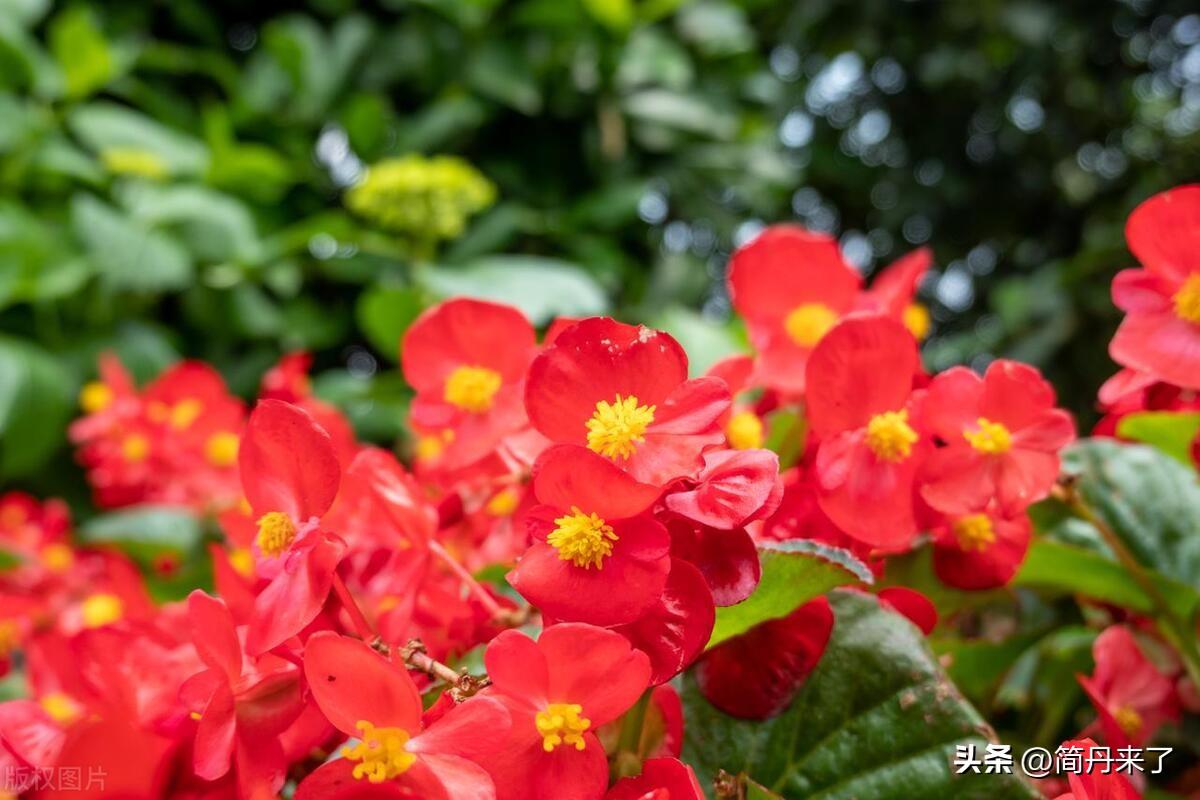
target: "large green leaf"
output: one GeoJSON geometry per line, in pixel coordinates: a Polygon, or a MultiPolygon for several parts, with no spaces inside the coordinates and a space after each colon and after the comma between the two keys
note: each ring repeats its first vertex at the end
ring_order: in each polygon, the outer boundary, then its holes
{"type": "Polygon", "coordinates": [[[170,236],[129,218],[91,195],[79,194],[74,197],[71,206],[71,222],[76,235],[85,245],[92,261],[96,264],[108,285],[116,289],[158,291],[184,288],[192,281],[192,264],[183,248],[170,236]]]}
{"type": "Polygon", "coordinates": [[[522,310],[536,326],[546,324],[556,316],[585,317],[604,313],[608,307],[607,297],[591,276],[575,265],[559,260],[533,256],[490,256],[461,267],[436,267],[423,273],[421,279],[431,291],[444,296],[469,296],[512,305],[522,310]]]}
{"type": "Polygon", "coordinates": [[[1015,775],[955,775],[952,765],[956,745],[974,745],[981,751],[990,737],[990,728],[945,676],[918,630],[900,615],[882,609],[874,597],[836,591],[831,597],[837,620],[828,649],[786,712],[765,722],[736,720],[715,709],[699,693],[692,678],[685,679],[684,704],[688,729],[702,734],[686,736],[684,758],[696,768],[703,784],[709,785],[718,770],[743,773],[789,800],[1034,800],[1041,795],[1015,775]]]}
{"type": "Polygon", "coordinates": [[[1153,446],[1188,466],[1193,465],[1190,448],[1192,443],[1200,432],[1200,412],[1178,412],[1152,411],[1127,415],[1118,422],[1117,432],[1119,436],[1153,446]]]}
{"type": "Polygon", "coordinates": [[[193,514],[175,507],[142,506],[134,509],[113,512],[94,518],[83,526],[82,537],[86,542],[119,544],[130,550],[150,552],[168,551],[185,552],[194,549],[200,542],[202,531],[200,523],[193,514]]]}
{"type": "Polygon", "coordinates": [[[427,304],[426,299],[417,288],[376,285],[361,294],[356,304],[355,314],[358,325],[375,349],[381,354],[394,361],[399,357],[401,337],[427,304]]]}
{"type": "Polygon", "coordinates": [[[63,441],[65,428],[71,409],[70,378],[56,359],[33,344],[0,336],[0,475],[5,478],[29,474],[41,467],[63,441]]]}
{"type": "Polygon", "coordinates": [[[169,128],[147,116],[128,108],[105,102],[94,102],[77,108],[68,116],[68,123],[73,133],[87,146],[98,154],[114,151],[135,151],[153,157],[171,174],[200,176],[208,169],[209,151],[200,141],[176,130],[169,128]]]}
{"type": "Polygon", "coordinates": [[[1075,476],[1079,495],[1116,533],[1140,562],[1163,575],[1194,586],[1200,586],[1200,482],[1195,471],[1153,448],[1140,445],[1128,445],[1106,439],[1082,440],[1067,450],[1063,460],[1064,470],[1075,476]]]}
{"type": "Polygon", "coordinates": [[[782,542],[768,542],[758,546],[763,575],[759,584],[751,596],[739,604],[718,609],[715,624],[707,647],[712,647],[765,621],[786,616],[803,604],[837,587],[872,582],[871,571],[849,552],[808,540],[790,540],[782,542]]]}
{"type": "Polygon", "coordinates": [[[119,194],[120,200],[133,218],[152,227],[166,227],[177,233],[179,239],[198,259],[217,262],[225,261],[254,262],[261,256],[261,247],[254,219],[248,208],[237,198],[206,187],[185,185],[162,186],[143,182],[135,182],[124,186],[119,194]]]}

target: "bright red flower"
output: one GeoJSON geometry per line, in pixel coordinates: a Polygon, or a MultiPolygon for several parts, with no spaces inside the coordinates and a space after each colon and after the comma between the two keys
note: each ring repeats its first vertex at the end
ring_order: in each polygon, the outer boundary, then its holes
{"type": "Polygon", "coordinates": [[[696,666],[695,674],[700,690],[713,705],[730,715],[748,719],[763,719],[782,712],[790,703],[802,684],[818,663],[824,652],[833,628],[834,615],[827,599],[822,597],[801,606],[786,617],[767,621],[740,635],[723,642],[705,653],[696,666]]]}
{"type": "Polygon", "coordinates": [[[1112,287],[1113,302],[1127,314],[1110,344],[1110,355],[1120,364],[1152,375],[1165,382],[1192,389],[1200,389],[1200,261],[1195,257],[1200,248],[1200,185],[1187,185],[1155,195],[1138,206],[1129,217],[1126,228],[1126,239],[1130,249],[1144,268],[1121,271],[1114,279],[1112,287]]]}
{"type": "Polygon", "coordinates": [[[604,800],[703,800],[705,796],[691,767],[673,758],[656,758],[645,761],[639,776],[622,778],[604,795],[604,800]]]}
{"type": "MultiPolygon", "coordinates": [[[[1067,781],[1071,791],[1058,796],[1055,800],[1141,800],[1142,796],[1125,776],[1116,772],[1104,773],[1102,767],[1096,767],[1092,770],[1078,773],[1072,772],[1067,775],[1067,781]]],[[[1089,738],[1064,742],[1060,750],[1077,751],[1085,765],[1089,762],[1093,749],[1099,749],[1098,743],[1089,738]]],[[[1096,753],[1095,763],[1103,764],[1104,753],[1096,753]]]]}
{"type": "Polygon", "coordinates": [[[479,461],[497,449],[505,439],[527,425],[523,403],[524,378],[536,350],[536,335],[531,325],[520,311],[509,306],[470,299],[455,299],[426,310],[407,330],[401,348],[404,376],[418,393],[411,406],[411,419],[418,428],[447,432],[448,440],[440,457],[441,468],[456,469],[479,461]]]}
{"type": "Polygon", "coordinates": [[[964,514],[947,515],[934,530],[933,564],[935,573],[941,581],[952,587],[965,590],[984,590],[1004,586],[1016,575],[1028,551],[1031,535],[1031,526],[1027,515],[1023,510],[1008,518],[993,507],[964,514]]]}
{"type": "Polygon", "coordinates": [[[661,595],[670,569],[670,539],[666,528],[647,513],[660,492],[657,487],[635,481],[631,475],[590,450],[573,445],[559,445],[546,451],[535,467],[533,486],[539,504],[527,515],[534,542],[508,577],[509,583],[545,613],[557,619],[607,625],[631,622],[647,610],[661,595]]]}
{"type": "Polygon", "coordinates": [[[927,247],[921,247],[899,258],[880,272],[872,281],[870,288],[863,293],[861,306],[866,310],[877,311],[901,322],[918,341],[924,340],[930,333],[932,322],[928,309],[915,300],[917,289],[932,263],[932,251],[927,247]]]}
{"type": "Polygon", "coordinates": [[[687,561],[698,569],[709,589],[714,603],[719,606],[735,605],[750,596],[758,584],[761,576],[761,565],[754,541],[744,528],[724,530],[697,524],[681,517],[667,517],[665,521],[671,536],[671,548],[673,557],[687,561]]]}
{"type": "Polygon", "coordinates": [[[183,683],[179,697],[198,720],[193,751],[193,770],[203,780],[217,780],[228,773],[236,759],[238,783],[244,796],[250,797],[265,793],[273,797],[283,785],[287,766],[278,736],[299,716],[304,707],[300,672],[292,662],[267,654],[254,661],[243,656],[243,644],[227,606],[197,589],[188,597],[188,617],[192,640],[205,668],[183,683]]]}
{"type": "Polygon", "coordinates": [[[250,417],[238,454],[244,492],[259,526],[254,548],[259,558],[258,574],[271,580],[258,596],[248,636],[248,648],[252,655],[266,652],[299,632],[317,616],[331,588],[335,570],[346,548],[341,540],[322,529],[320,521],[333,503],[341,480],[341,469],[328,434],[302,409],[278,400],[262,400],[250,417]]]}
{"type": "Polygon", "coordinates": [[[308,638],[304,653],[304,667],[309,686],[322,712],[341,733],[360,741],[342,748],[341,758],[326,763],[305,779],[296,792],[296,800],[332,800],[356,797],[419,797],[425,800],[492,800],[497,796],[488,773],[472,762],[504,742],[509,733],[510,718],[503,704],[487,697],[474,697],[451,709],[429,727],[422,731],[422,702],[416,686],[403,667],[389,661],[361,641],[322,631],[308,638]]]}
{"type": "Polygon", "coordinates": [[[494,686],[488,692],[506,705],[512,715],[512,731],[506,751],[484,763],[495,779],[498,800],[593,800],[603,795],[609,777],[605,751],[593,731],[627,711],[647,688],[650,675],[649,659],[617,633],[588,625],[568,623],[547,627],[536,642],[520,631],[504,631],[488,645],[484,661],[494,686]]]}
{"type": "Polygon", "coordinates": [[[617,464],[641,482],[662,486],[676,478],[692,475],[700,466],[701,451],[724,440],[718,423],[730,404],[729,388],[718,378],[688,379],[688,360],[681,346],[670,335],[641,326],[626,325],[607,318],[593,318],[582,321],[562,332],[531,364],[526,391],[526,407],[533,426],[552,441],[582,445],[617,464]]]}
{"type": "Polygon", "coordinates": [[[920,433],[912,389],[913,379],[920,366],[915,341],[899,322],[878,315],[847,318],[824,337],[808,361],[808,413],[813,433],[821,440],[815,462],[819,502],[822,510],[848,535],[882,549],[899,550],[906,548],[918,532],[913,506],[913,482],[928,441],[920,433]]]}
{"type": "Polygon", "coordinates": [[[733,254],[729,268],[729,290],[734,307],[746,321],[751,340],[758,352],[759,382],[788,394],[797,395],[805,391],[806,363],[814,348],[842,317],[855,307],[862,283],[860,275],[844,260],[833,237],[789,225],[777,225],[771,227],[733,254]]]}
{"type": "Polygon", "coordinates": [[[671,571],[661,595],[649,609],[633,622],[613,628],[649,657],[652,669],[650,682],[656,685],[664,683],[682,671],[700,656],[711,635],[715,622],[715,608],[712,594],[701,572],[690,563],[679,558],[672,558],[671,571]]]}
{"type": "Polygon", "coordinates": [[[1117,625],[1108,628],[1098,636],[1093,644],[1095,670],[1091,676],[1076,676],[1098,712],[1098,723],[1110,747],[1144,746],[1165,721],[1178,719],[1179,710],[1172,680],[1162,673],[1144,654],[1132,632],[1125,626],[1117,625]]]}
{"type": "Polygon", "coordinates": [[[703,455],[703,467],[693,480],[664,497],[666,508],[699,524],[722,529],[733,529],[769,515],[777,508],[783,491],[783,484],[779,477],[779,457],[770,450],[751,449],[747,450],[710,450],[703,455]]]}
{"type": "Polygon", "coordinates": [[[903,586],[893,586],[881,589],[876,595],[882,607],[890,609],[903,616],[915,625],[927,636],[935,629],[938,621],[938,610],[931,600],[919,591],[903,586]]]}
{"type": "Polygon", "coordinates": [[[929,386],[925,407],[925,419],[930,431],[946,444],[929,457],[921,496],[932,506],[946,513],[963,514],[985,507],[994,497],[1002,514],[1013,515],[1048,495],[1059,473],[1059,451],[1075,438],[1074,422],[1067,412],[1057,408],[1053,387],[1031,366],[1003,359],[992,362],[982,378],[967,368],[955,367],[935,377],[929,386]]]}
{"type": "Polygon", "coordinates": [[[313,359],[310,353],[303,351],[293,351],[283,355],[276,364],[266,371],[261,379],[259,395],[259,399],[278,399],[287,402],[295,403],[309,397],[311,393],[311,382],[308,375],[313,359]]]}

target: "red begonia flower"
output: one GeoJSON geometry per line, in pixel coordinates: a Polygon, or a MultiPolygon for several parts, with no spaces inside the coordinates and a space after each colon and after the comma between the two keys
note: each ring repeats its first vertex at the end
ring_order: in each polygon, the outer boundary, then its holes
{"type": "Polygon", "coordinates": [[[533,486],[539,505],[529,512],[528,519],[534,542],[508,577],[509,583],[529,601],[556,619],[606,625],[630,622],[646,611],[660,597],[670,569],[670,539],[666,529],[647,512],[660,492],[656,487],[635,481],[631,475],[590,450],[574,445],[560,445],[547,450],[536,465],[533,486]]]}
{"type": "Polygon", "coordinates": [[[526,391],[526,405],[532,425],[553,442],[580,444],[621,466],[640,482],[661,486],[676,478],[692,475],[700,466],[701,450],[724,440],[718,422],[731,403],[727,385],[717,378],[687,379],[689,362],[681,346],[670,335],[641,326],[626,325],[607,318],[590,318],[565,330],[531,363],[526,391]]]}
{"type": "Polygon", "coordinates": [[[952,587],[965,590],[983,590],[997,588],[1008,584],[1016,574],[1024,560],[1030,544],[1031,528],[1027,514],[1022,510],[1011,516],[1005,516],[993,507],[968,513],[948,515],[934,530],[933,563],[935,573],[941,581],[952,587]]]}
{"type": "Polygon", "coordinates": [[[730,262],[728,282],[733,305],[746,322],[752,342],[758,352],[759,382],[791,395],[797,395],[805,391],[806,363],[813,349],[841,318],[855,306],[861,286],[861,277],[842,257],[836,241],[832,237],[789,225],[777,225],[769,228],[734,254],[730,262]]]}
{"type": "Polygon", "coordinates": [[[666,508],[699,524],[714,528],[729,529],[740,527],[753,520],[769,516],[777,506],[782,494],[782,483],[779,478],[779,458],[773,451],[758,449],[733,450],[709,450],[703,456],[703,468],[681,490],[668,493],[663,500],[666,508]]]}
{"type": "Polygon", "coordinates": [[[782,712],[790,703],[804,681],[816,666],[824,652],[833,628],[834,616],[827,598],[821,597],[802,605],[786,617],[767,621],[710,649],[696,665],[695,676],[701,692],[713,705],[730,715],[748,719],[764,719],[782,712]]]}
{"type": "Polygon", "coordinates": [[[924,340],[930,333],[932,322],[928,309],[915,300],[917,289],[932,263],[933,252],[927,247],[921,247],[901,257],[886,267],[873,279],[869,288],[863,293],[861,307],[865,310],[877,311],[901,322],[918,341],[924,340]]]}
{"type": "Polygon", "coordinates": [[[621,778],[604,796],[604,800],[645,800],[649,797],[653,800],[703,800],[705,796],[691,767],[673,758],[654,758],[644,762],[640,776],[621,778]]]}
{"type": "MultiPolygon", "coordinates": [[[[1089,738],[1064,742],[1060,749],[1079,751],[1085,770],[1080,772],[1071,771],[1066,778],[1071,791],[1056,797],[1055,800],[1141,800],[1142,795],[1135,788],[1126,776],[1115,772],[1105,774],[1102,767],[1096,766],[1089,770],[1085,766],[1091,762],[1093,749],[1100,749],[1098,744],[1089,738]]],[[[1103,764],[1105,756],[1110,754],[1102,752],[1095,755],[1095,765],[1103,764]]]]}
{"type": "Polygon", "coordinates": [[[401,348],[404,376],[417,392],[410,411],[414,424],[423,429],[449,431],[449,440],[440,456],[440,467],[454,469],[474,463],[495,451],[505,437],[515,433],[527,424],[523,403],[525,373],[536,350],[536,335],[530,323],[520,311],[509,306],[470,299],[454,299],[427,310],[407,329],[401,348]]]}
{"type": "Polygon", "coordinates": [[[632,648],[622,635],[586,624],[566,623],[547,627],[536,642],[523,633],[511,629],[500,634],[486,647],[485,662],[493,687],[487,692],[504,703],[512,715],[512,732],[504,752],[488,759],[484,764],[495,779],[498,800],[592,800],[602,796],[609,779],[606,754],[594,730],[621,715],[635,703],[648,686],[651,671],[648,656],[632,648]]]}
{"type": "Polygon", "coordinates": [[[714,602],[718,607],[735,605],[750,596],[758,584],[761,576],[761,565],[754,541],[744,528],[722,530],[696,524],[684,518],[667,518],[666,523],[671,535],[672,556],[687,561],[697,568],[707,584],[714,602]]]}
{"type": "Polygon", "coordinates": [[[1110,355],[1120,364],[1152,375],[1165,382],[1192,389],[1200,389],[1200,261],[1195,257],[1200,248],[1200,185],[1187,185],[1163,192],[1148,199],[1133,211],[1126,225],[1126,238],[1130,249],[1144,268],[1122,271],[1114,278],[1112,288],[1113,302],[1127,314],[1110,343],[1110,355]]]}
{"type": "Polygon", "coordinates": [[[304,668],[311,692],[323,713],[340,732],[359,741],[341,748],[342,758],[326,763],[303,782],[296,793],[297,800],[330,800],[366,797],[419,797],[434,800],[492,800],[496,796],[490,777],[473,760],[504,742],[509,734],[509,716],[502,703],[485,697],[473,697],[449,711],[428,728],[422,731],[422,703],[417,689],[405,668],[389,661],[361,641],[322,631],[308,638],[304,652],[304,668]]]}
{"type": "Polygon", "coordinates": [[[269,578],[270,583],[258,596],[248,635],[248,650],[253,654],[263,653],[298,633],[317,617],[331,588],[336,568],[345,550],[343,541],[321,529],[320,521],[334,501],[341,479],[341,467],[328,435],[302,408],[277,400],[262,400],[249,418],[239,451],[239,463],[245,495],[259,526],[254,548],[259,556],[259,574],[269,578]]]}
{"type": "Polygon", "coordinates": [[[652,606],[635,621],[614,629],[629,639],[633,646],[647,654],[650,659],[652,670],[650,682],[656,685],[668,681],[692,663],[702,652],[711,635],[715,620],[715,608],[711,593],[702,575],[693,565],[681,559],[671,559],[671,571],[661,595],[652,606]]]}
{"type": "Polygon", "coordinates": [[[1099,725],[1109,747],[1143,747],[1164,721],[1178,719],[1179,711],[1173,684],[1143,653],[1132,632],[1125,626],[1117,625],[1108,628],[1098,636],[1093,644],[1095,670],[1090,677],[1080,675],[1078,679],[1097,711],[1099,725]]]}
{"type": "Polygon", "coordinates": [[[992,362],[982,378],[967,368],[955,367],[935,377],[929,386],[923,413],[928,430],[946,444],[931,455],[924,474],[923,499],[944,513],[963,514],[983,507],[995,497],[1002,513],[1012,515],[1047,496],[1059,474],[1059,450],[1075,438],[1072,416],[1055,406],[1055,391],[1034,367],[1003,359],[992,362]]]}
{"type": "Polygon", "coordinates": [[[913,509],[913,482],[921,459],[927,448],[927,437],[921,436],[911,385],[920,365],[915,341],[899,322],[880,316],[849,317],[828,333],[814,350],[808,362],[808,413],[813,433],[821,440],[815,462],[820,507],[845,533],[880,549],[895,550],[906,548],[918,532],[913,509]]]}
{"type": "Polygon", "coordinates": [[[849,536],[834,523],[820,506],[814,464],[806,468],[802,466],[788,471],[785,475],[785,490],[778,509],[764,521],[756,538],[761,541],[785,541],[791,539],[811,539],[849,552],[862,561],[877,575],[883,574],[884,562],[881,558],[873,558],[874,549],[871,545],[849,536]]]}

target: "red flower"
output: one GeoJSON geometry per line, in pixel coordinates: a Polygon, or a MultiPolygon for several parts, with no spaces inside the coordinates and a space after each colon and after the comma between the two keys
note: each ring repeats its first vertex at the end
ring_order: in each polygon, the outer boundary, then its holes
{"type": "Polygon", "coordinates": [[[250,417],[238,456],[244,490],[259,528],[254,546],[260,558],[258,573],[271,583],[258,595],[248,637],[248,650],[253,654],[264,653],[299,632],[317,616],[331,588],[335,570],[346,548],[341,540],[321,529],[320,518],[328,511],[338,491],[342,472],[328,434],[302,409],[279,400],[262,400],[250,417]]]}
{"type": "Polygon", "coordinates": [[[1006,517],[992,507],[986,510],[947,516],[940,525],[933,530],[934,539],[933,558],[934,570],[939,579],[951,587],[967,590],[985,590],[1006,585],[1015,575],[1023,562],[1030,543],[1031,529],[1028,517],[1023,510],[1011,517],[1006,517]]]}
{"type": "Polygon", "coordinates": [[[901,257],[881,271],[872,281],[870,288],[864,292],[862,306],[866,309],[878,311],[901,322],[918,341],[924,340],[930,333],[932,322],[928,309],[914,299],[919,285],[932,263],[932,251],[927,247],[921,247],[901,257]]]}
{"type": "Polygon", "coordinates": [[[504,631],[488,645],[484,660],[494,687],[488,691],[507,706],[512,716],[512,731],[506,751],[484,763],[495,778],[498,800],[593,800],[603,794],[609,774],[605,752],[594,731],[600,726],[622,715],[647,689],[651,667],[645,654],[631,648],[627,640],[615,632],[583,624],[565,623],[546,628],[536,642],[517,630],[504,631]]]}
{"type": "Polygon", "coordinates": [[[763,719],[782,712],[790,703],[804,681],[816,666],[824,652],[833,628],[834,616],[827,599],[822,597],[801,606],[786,617],[767,621],[709,650],[697,664],[695,675],[702,694],[715,706],[730,715],[748,719],[763,719]]]}
{"type": "Polygon", "coordinates": [[[1127,314],[1108,347],[1113,359],[1124,366],[1152,374],[1161,380],[1186,388],[1200,389],[1200,261],[1195,257],[1200,248],[1200,185],[1188,185],[1155,195],[1136,208],[1130,216],[1126,228],[1128,246],[1145,268],[1121,271],[1114,279],[1112,287],[1113,302],[1127,314]]]}
{"type": "Polygon", "coordinates": [[[422,701],[416,687],[405,669],[385,659],[361,641],[322,631],[308,638],[304,653],[304,668],[310,689],[321,711],[340,732],[360,742],[341,748],[342,758],[326,763],[306,779],[297,790],[296,800],[326,800],[366,796],[419,797],[431,800],[492,800],[496,795],[489,775],[471,760],[491,750],[509,734],[509,716],[502,704],[486,697],[474,697],[448,711],[422,732],[422,701]]]}
{"type": "Polygon", "coordinates": [[[700,524],[715,528],[730,529],[740,527],[753,520],[769,516],[777,507],[783,491],[783,485],[779,478],[779,457],[769,450],[752,449],[748,450],[710,450],[703,455],[704,466],[691,483],[664,497],[664,505],[670,510],[700,524]]]}
{"type": "Polygon", "coordinates": [[[242,644],[230,613],[224,603],[196,589],[188,598],[188,615],[193,643],[206,668],[188,679],[180,689],[180,699],[198,719],[192,765],[197,776],[205,780],[217,780],[229,772],[236,754],[238,783],[247,797],[265,792],[273,796],[283,785],[287,765],[277,737],[299,716],[304,707],[299,670],[290,662],[268,654],[254,663],[243,658],[242,644]]]}
{"type": "Polygon", "coordinates": [[[1110,747],[1145,746],[1163,722],[1178,718],[1178,705],[1172,681],[1145,657],[1132,632],[1125,626],[1117,625],[1107,629],[1096,638],[1092,648],[1096,666],[1091,677],[1078,676],[1079,681],[1098,712],[1098,722],[1110,747]]]}
{"type": "Polygon", "coordinates": [[[656,487],[640,483],[607,460],[582,447],[563,445],[548,449],[536,465],[533,487],[540,505],[527,515],[534,542],[508,577],[510,584],[532,603],[556,619],[611,625],[632,621],[646,611],[662,593],[670,569],[669,536],[665,528],[646,512],[660,493],[656,487]]]}
{"type": "Polygon", "coordinates": [[[935,629],[938,621],[938,610],[931,600],[919,591],[903,586],[893,586],[880,589],[876,596],[882,607],[890,609],[903,616],[915,625],[927,636],[935,629]]]}
{"type": "Polygon", "coordinates": [[[1059,450],[1075,438],[1074,424],[1068,412],[1055,408],[1055,391],[1034,367],[1003,359],[992,363],[982,378],[967,368],[955,367],[935,377],[929,385],[924,417],[931,432],[946,444],[930,457],[921,496],[931,505],[944,512],[954,514],[970,513],[997,499],[1001,513],[1011,516],[1047,496],[1059,473],[1059,450]]]}
{"type": "Polygon", "coordinates": [[[656,758],[644,761],[641,774],[635,777],[621,778],[604,797],[604,800],[676,800],[703,800],[705,796],[691,767],[673,758],[656,758]]]}
{"type": "Polygon", "coordinates": [[[715,609],[712,593],[703,576],[696,567],[680,558],[673,558],[671,562],[671,570],[661,596],[634,622],[613,628],[649,657],[652,669],[650,682],[655,685],[665,683],[683,670],[699,657],[710,637],[715,623],[715,609]]]}
{"type": "Polygon", "coordinates": [[[879,316],[850,317],[831,331],[814,350],[808,365],[808,412],[813,433],[821,439],[815,462],[820,507],[846,534],[880,548],[896,551],[907,547],[918,531],[913,509],[913,480],[926,445],[917,427],[912,398],[912,382],[920,364],[914,339],[898,322],[879,316]]]}
{"type": "Polygon", "coordinates": [[[439,466],[448,469],[464,467],[492,454],[505,438],[521,430],[527,423],[522,402],[525,373],[536,350],[535,331],[521,312],[513,307],[469,299],[453,299],[425,311],[406,332],[401,350],[405,379],[418,391],[410,409],[413,423],[422,429],[448,432],[449,441],[440,455],[439,466]]]}
{"type": "Polygon", "coordinates": [[[842,257],[836,241],[824,234],[810,232],[797,226],[779,225],[771,227],[733,254],[729,269],[729,290],[734,307],[746,321],[751,339],[759,355],[760,382],[789,394],[801,394],[805,389],[807,359],[818,343],[856,303],[861,286],[861,277],[842,257]]]}
{"type": "Polygon", "coordinates": [[[724,440],[718,422],[731,403],[726,383],[716,378],[687,379],[689,362],[681,346],[667,334],[639,326],[626,325],[606,318],[593,318],[582,321],[562,332],[531,364],[526,392],[526,407],[533,426],[552,441],[583,445],[616,463],[641,482],[662,486],[674,478],[691,475],[699,468],[701,450],[724,440]]]}
{"type": "MultiPolygon", "coordinates": [[[[1068,773],[1067,779],[1071,792],[1057,796],[1056,800],[1141,800],[1141,795],[1124,775],[1114,772],[1105,775],[1102,768],[1098,766],[1090,770],[1068,773]]],[[[1059,751],[1077,751],[1085,768],[1092,756],[1092,751],[1099,748],[1096,742],[1089,738],[1064,742],[1059,751]]],[[[1103,764],[1104,753],[1096,753],[1095,764],[1103,764]]]]}

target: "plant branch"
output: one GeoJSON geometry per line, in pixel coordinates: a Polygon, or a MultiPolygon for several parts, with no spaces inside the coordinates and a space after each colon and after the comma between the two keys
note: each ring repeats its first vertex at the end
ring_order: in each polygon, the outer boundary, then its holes
{"type": "Polygon", "coordinates": [[[496,621],[514,627],[523,623],[528,614],[522,609],[507,609],[500,605],[492,594],[437,541],[431,539],[428,544],[430,551],[441,560],[496,621]]]}

